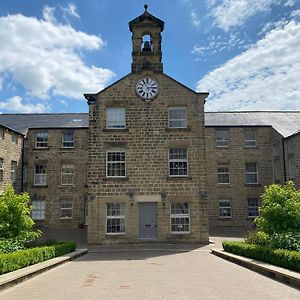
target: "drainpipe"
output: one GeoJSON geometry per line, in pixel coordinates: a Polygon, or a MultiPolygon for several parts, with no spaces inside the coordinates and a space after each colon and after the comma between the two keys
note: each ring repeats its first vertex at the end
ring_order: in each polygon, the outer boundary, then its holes
{"type": "Polygon", "coordinates": [[[282,148],[283,164],[284,178],[284,182],[288,181],[287,180],[286,167],[285,152],[285,140],[286,139],[282,138],[282,148]]]}
{"type": "Polygon", "coordinates": [[[22,142],[22,146],[21,161],[22,161],[21,168],[21,192],[24,192],[23,178],[24,176],[24,159],[25,155],[24,151],[25,147],[25,136],[23,136],[22,142]]]}

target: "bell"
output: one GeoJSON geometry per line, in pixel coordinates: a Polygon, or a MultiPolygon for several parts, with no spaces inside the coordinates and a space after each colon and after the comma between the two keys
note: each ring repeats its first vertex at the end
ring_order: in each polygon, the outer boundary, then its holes
{"type": "Polygon", "coordinates": [[[145,41],[144,43],[144,47],[142,48],[142,52],[147,52],[151,51],[151,46],[149,41],[145,41]]]}

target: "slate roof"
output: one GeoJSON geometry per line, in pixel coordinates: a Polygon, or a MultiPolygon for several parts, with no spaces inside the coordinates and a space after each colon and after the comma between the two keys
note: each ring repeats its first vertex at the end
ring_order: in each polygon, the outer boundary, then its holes
{"type": "MultiPolygon", "coordinates": [[[[293,112],[205,112],[205,126],[210,127],[235,126],[239,127],[250,126],[271,126],[275,129],[282,135],[286,137],[290,136],[296,133],[300,130],[300,111],[293,112]]],[[[5,126],[22,134],[26,134],[28,128],[88,128],[88,113],[63,113],[57,114],[0,114],[0,124],[5,126]]]]}
{"type": "Polygon", "coordinates": [[[205,125],[208,126],[271,126],[280,133],[283,137],[287,137],[297,132],[300,128],[300,111],[284,111],[280,112],[264,111],[255,111],[251,112],[205,112],[205,125]]]}
{"type": "Polygon", "coordinates": [[[0,124],[1,124],[20,133],[25,134],[27,133],[28,128],[75,128],[88,127],[88,113],[61,113],[59,114],[0,114],[0,124]]]}

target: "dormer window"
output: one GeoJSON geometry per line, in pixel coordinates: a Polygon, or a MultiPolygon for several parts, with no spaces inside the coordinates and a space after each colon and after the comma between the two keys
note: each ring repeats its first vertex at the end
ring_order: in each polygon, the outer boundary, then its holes
{"type": "Polygon", "coordinates": [[[153,46],[152,39],[151,35],[147,34],[142,37],[141,44],[141,51],[144,52],[153,52],[153,46]]]}

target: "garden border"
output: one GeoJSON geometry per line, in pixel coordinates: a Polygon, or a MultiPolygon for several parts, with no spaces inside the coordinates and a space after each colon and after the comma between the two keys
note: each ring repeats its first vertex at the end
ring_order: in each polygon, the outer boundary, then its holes
{"type": "Polygon", "coordinates": [[[35,264],[21,269],[4,274],[0,276],[0,290],[8,288],[16,284],[28,279],[48,270],[66,262],[73,260],[77,258],[86,254],[88,250],[86,249],[77,249],[76,251],[62,255],[62,256],[57,257],[35,264]]]}

